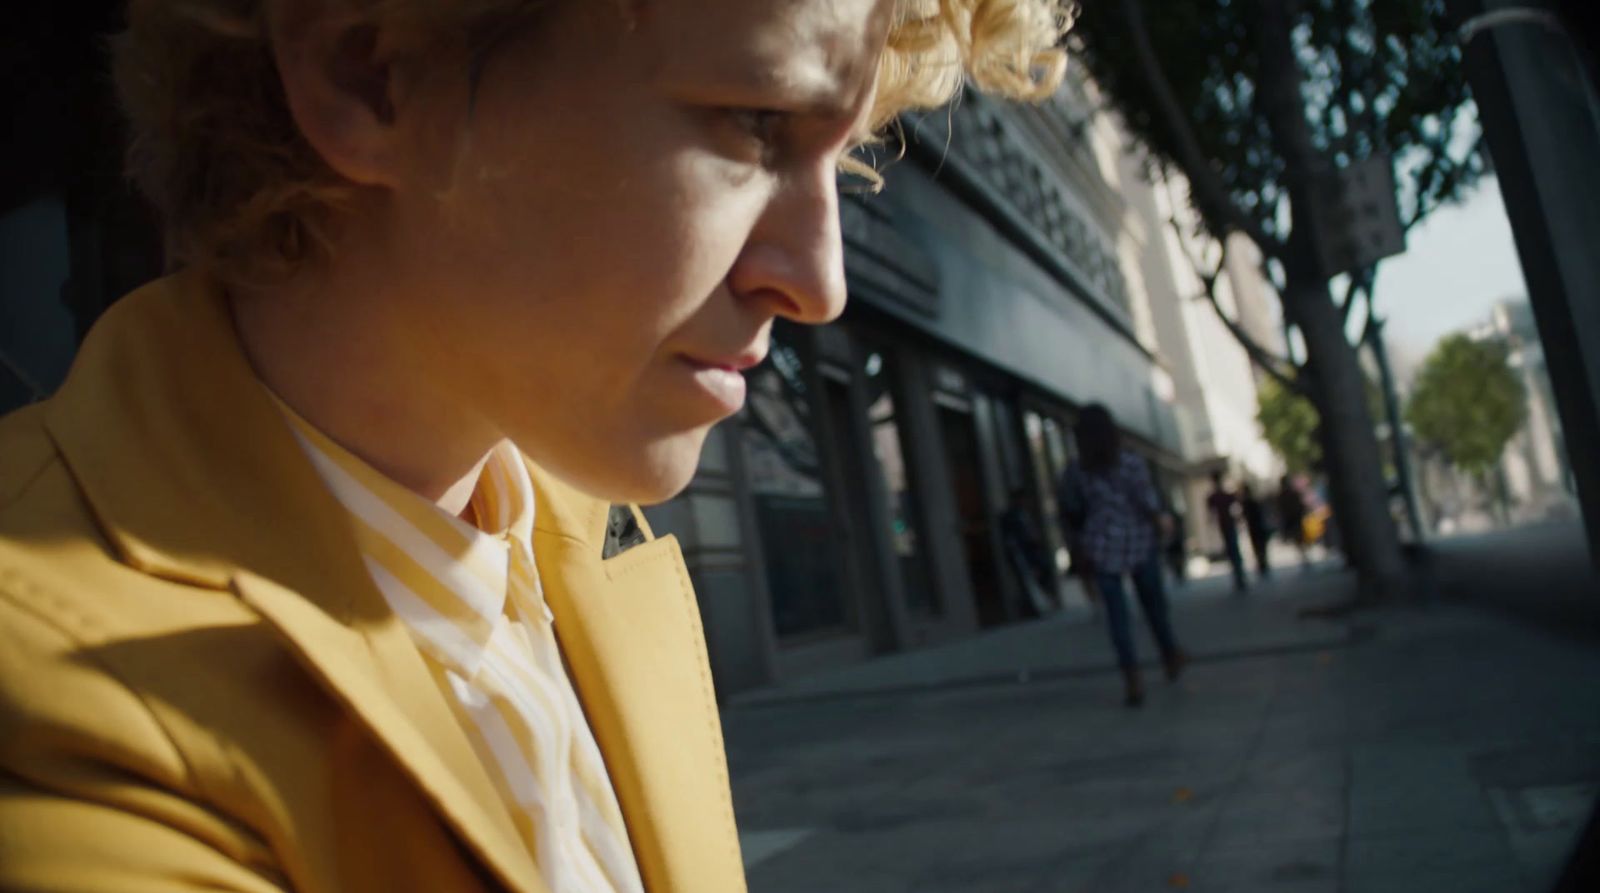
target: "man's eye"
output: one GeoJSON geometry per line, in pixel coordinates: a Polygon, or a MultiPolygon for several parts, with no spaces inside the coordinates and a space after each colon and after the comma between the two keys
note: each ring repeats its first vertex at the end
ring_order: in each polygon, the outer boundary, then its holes
{"type": "Polygon", "coordinates": [[[779,110],[742,108],[730,108],[725,110],[726,117],[740,132],[756,141],[765,149],[773,147],[780,136],[780,132],[788,117],[788,113],[779,110]]]}

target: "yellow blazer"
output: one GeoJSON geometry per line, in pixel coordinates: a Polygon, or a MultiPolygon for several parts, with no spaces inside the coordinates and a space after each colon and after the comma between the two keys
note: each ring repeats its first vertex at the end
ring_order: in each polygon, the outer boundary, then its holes
{"type": "MultiPolygon", "coordinates": [[[[115,305],[92,331],[59,394],[0,420],[0,890],[135,891],[187,888],[250,891],[546,891],[506,809],[402,625],[390,612],[359,558],[342,510],[323,485],[244,360],[221,291],[198,274],[184,273],[149,285],[115,305]]],[[[536,555],[571,674],[612,776],[647,889],[656,893],[729,893],[745,889],[721,734],[697,606],[676,541],[664,536],[602,560],[608,506],[531,467],[537,493],[536,555]]]]}

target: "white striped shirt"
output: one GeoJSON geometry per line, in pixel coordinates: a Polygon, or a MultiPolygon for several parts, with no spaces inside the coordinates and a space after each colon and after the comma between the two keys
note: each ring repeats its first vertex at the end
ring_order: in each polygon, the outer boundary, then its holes
{"type": "Polygon", "coordinates": [[[502,795],[551,893],[642,893],[642,882],[616,796],[592,733],[564,667],[530,547],[534,512],[533,488],[520,453],[507,441],[496,447],[485,464],[471,499],[474,527],[377,472],[279,403],[318,472],[351,515],[362,557],[388,604],[405,624],[502,795]]]}

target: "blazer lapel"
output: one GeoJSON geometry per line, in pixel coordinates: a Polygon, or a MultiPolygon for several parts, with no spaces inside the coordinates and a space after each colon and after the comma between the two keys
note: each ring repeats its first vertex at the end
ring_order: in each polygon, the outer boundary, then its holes
{"type": "Polygon", "coordinates": [[[406,772],[462,841],[508,889],[530,893],[547,893],[501,799],[400,622],[392,617],[356,630],[333,619],[297,593],[246,571],[234,576],[233,590],[284,635],[300,662],[361,721],[406,772]]]}
{"type": "Polygon", "coordinates": [[[536,468],[531,469],[539,496],[534,549],[564,655],[615,787],[646,886],[653,893],[743,893],[745,884],[719,719],[697,605],[675,537],[656,538],[606,561],[601,560],[607,505],[577,493],[536,468]]]}
{"type": "Polygon", "coordinates": [[[124,562],[146,573],[187,584],[234,591],[278,631],[309,673],[379,740],[460,838],[504,886],[519,893],[546,893],[506,808],[400,621],[391,613],[362,563],[344,510],[327,490],[241,353],[221,290],[197,273],[182,273],[146,287],[115,304],[91,332],[63,388],[47,404],[46,425],[113,547],[124,562]]]}

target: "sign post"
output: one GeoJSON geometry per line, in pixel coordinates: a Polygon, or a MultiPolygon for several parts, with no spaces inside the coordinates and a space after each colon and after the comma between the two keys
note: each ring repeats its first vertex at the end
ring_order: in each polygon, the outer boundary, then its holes
{"type": "Polygon", "coordinates": [[[1320,236],[1317,250],[1324,274],[1330,277],[1343,273],[1352,274],[1371,266],[1383,259],[1406,251],[1405,232],[1400,220],[1392,158],[1386,153],[1379,153],[1348,165],[1324,171],[1313,183],[1312,213],[1317,219],[1315,230],[1320,236]]]}

